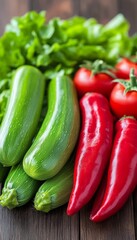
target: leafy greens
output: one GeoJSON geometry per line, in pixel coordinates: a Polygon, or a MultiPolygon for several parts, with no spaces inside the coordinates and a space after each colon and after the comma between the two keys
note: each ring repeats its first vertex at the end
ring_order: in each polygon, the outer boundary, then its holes
{"type": "Polygon", "coordinates": [[[63,69],[66,74],[73,74],[80,63],[86,60],[91,60],[101,59],[113,65],[121,56],[130,57],[135,49],[136,37],[130,37],[128,33],[130,27],[126,18],[121,14],[119,14],[106,24],[100,24],[96,19],[92,18],[87,19],[79,16],[75,16],[65,20],[58,18],[54,18],[47,22],[46,19],[46,12],[42,11],[38,13],[34,11],[30,11],[23,16],[13,18],[10,23],[6,26],[5,31],[0,38],[0,121],[1,121],[8,98],[10,86],[10,79],[16,69],[20,66],[26,64],[34,65],[42,71],[48,79],[52,78],[57,72],[63,69]]]}

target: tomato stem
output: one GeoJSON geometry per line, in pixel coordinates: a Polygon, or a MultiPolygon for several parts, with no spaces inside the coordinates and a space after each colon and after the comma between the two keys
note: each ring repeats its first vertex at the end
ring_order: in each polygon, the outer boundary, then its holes
{"type": "Polygon", "coordinates": [[[93,74],[95,75],[97,73],[102,72],[103,69],[104,71],[103,65],[103,61],[101,60],[96,60],[93,65],[93,74]]]}
{"type": "Polygon", "coordinates": [[[93,76],[100,73],[104,73],[110,76],[115,79],[116,77],[113,70],[115,69],[113,67],[109,65],[101,59],[98,59],[93,62],[88,61],[84,61],[84,64],[81,64],[80,66],[90,70],[91,71],[91,75],[93,76]]]}
{"type": "Polygon", "coordinates": [[[131,68],[130,71],[130,77],[129,81],[127,81],[124,79],[116,79],[112,82],[117,82],[123,85],[125,89],[124,91],[124,95],[125,94],[130,91],[137,91],[137,79],[134,73],[134,68],[131,68]]]}
{"type": "Polygon", "coordinates": [[[134,69],[133,67],[130,71],[130,75],[131,87],[133,87],[137,86],[137,79],[134,73],[134,69]]]}

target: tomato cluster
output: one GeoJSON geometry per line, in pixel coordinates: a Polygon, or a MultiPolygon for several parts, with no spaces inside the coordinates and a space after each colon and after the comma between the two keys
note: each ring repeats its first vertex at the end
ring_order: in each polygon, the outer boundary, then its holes
{"type": "Polygon", "coordinates": [[[126,58],[122,58],[115,66],[114,68],[107,68],[102,67],[103,65],[102,61],[100,61],[101,68],[98,68],[97,72],[91,65],[91,69],[84,67],[83,66],[78,69],[74,76],[74,83],[76,88],[80,98],[81,97],[86,93],[89,92],[96,92],[100,93],[109,99],[110,104],[112,111],[116,117],[120,118],[121,117],[125,115],[135,116],[133,117],[137,118],[137,82],[136,78],[137,74],[137,63],[136,63],[132,60],[126,58]],[[132,68],[132,73],[131,71],[132,68]]]}

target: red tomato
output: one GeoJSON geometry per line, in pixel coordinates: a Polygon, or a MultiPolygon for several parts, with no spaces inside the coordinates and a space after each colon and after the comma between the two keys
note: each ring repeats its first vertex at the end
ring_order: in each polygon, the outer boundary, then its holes
{"type": "Polygon", "coordinates": [[[96,92],[100,93],[105,96],[108,97],[109,97],[112,90],[115,84],[115,83],[111,81],[115,78],[113,78],[108,74],[101,72],[94,75],[92,75],[92,71],[83,67],[76,72],[76,73],[73,80],[74,80],[74,84],[76,88],[79,95],[79,96],[83,96],[85,93],[90,92],[96,92]]]}
{"type": "MultiPolygon", "coordinates": [[[[137,91],[128,91],[127,93],[123,92],[125,91],[125,87],[122,84],[118,83],[117,83],[115,87],[113,89],[110,96],[110,105],[114,114],[119,118],[125,116],[123,115],[131,116],[135,116],[133,117],[137,118],[137,91]]],[[[127,81],[129,80],[124,80],[127,81]]]]}
{"type": "Polygon", "coordinates": [[[124,58],[119,62],[117,63],[115,67],[116,69],[116,74],[117,78],[126,79],[130,78],[129,77],[131,67],[132,68],[134,68],[134,73],[137,77],[137,63],[131,62],[133,61],[126,58],[124,58]]]}

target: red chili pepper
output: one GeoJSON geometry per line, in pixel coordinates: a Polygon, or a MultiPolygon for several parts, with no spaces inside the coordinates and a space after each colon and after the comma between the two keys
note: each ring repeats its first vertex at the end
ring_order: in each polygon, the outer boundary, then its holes
{"type": "Polygon", "coordinates": [[[111,150],[113,133],[113,118],[110,111],[108,102],[106,98],[102,95],[98,93],[87,93],[81,98],[80,103],[81,112],[82,120],[82,125],[77,149],[76,154],[74,170],[73,188],[71,194],[67,210],[67,214],[71,215],[77,212],[90,200],[97,189],[100,183],[105,168],[109,159],[111,150]]]}
{"type": "Polygon", "coordinates": [[[114,141],[109,165],[107,178],[105,190],[103,198],[102,197],[98,197],[102,195],[101,188],[99,191],[91,212],[90,219],[96,222],[104,220],[117,212],[124,204],[135,188],[137,183],[137,126],[137,120],[131,117],[126,117],[119,120],[116,124],[116,134],[114,138],[114,141]],[[101,204],[100,202],[100,198],[102,198],[101,204]]]}

